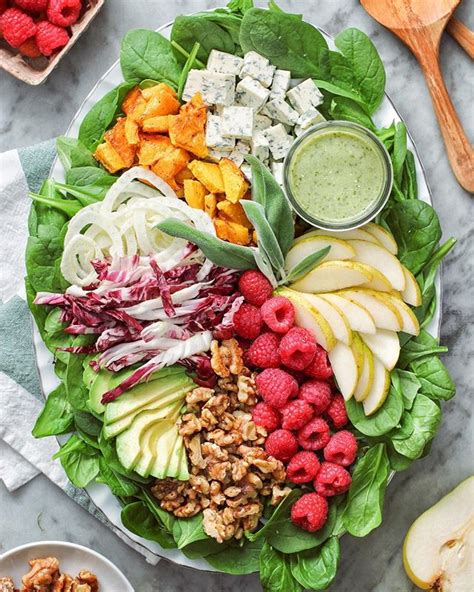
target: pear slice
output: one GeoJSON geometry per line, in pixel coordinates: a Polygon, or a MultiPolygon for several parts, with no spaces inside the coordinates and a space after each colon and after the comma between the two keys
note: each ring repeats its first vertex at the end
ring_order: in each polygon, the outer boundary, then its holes
{"type": "Polygon", "coordinates": [[[350,287],[359,285],[372,280],[373,276],[368,267],[349,260],[350,261],[328,261],[319,265],[305,276],[291,285],[292,289],[303,292],[316,293],[330,292],[350,287]]]}
{"type": "Polygon", "coordinates": [[[356,388],[354,392],[354,397],[356,401],[360,402],[366,399],[372,387],[374,376],[374,357],[371,350],[367,347],[358,334],[357,336],[363,349],[363,362],[362,367],[359,373],[359,376],[356,388]]]}
{"type": "Polygon", "coordinates": [[[371,222],[365,225],[363,229],[368,232],[377,239],[379,243],[395,256],[398,252],[398,246],[392,234],[380,225],[371,222]]]}
{"type": "Polygon", "coordinates": [[[377,358],[374,358],[373,373],[373,379],[371,387],[367,395],[362,402],[366,417],[374,413],[382,406],[386,399],[390,388],[390,373],[377,358]]]}
{"type": "Polygon", "coordinates": [[[326,320],[331,328],[336,340],[340,341],[349,346],[352,342],[353,336],[351,328],[345,316],[334,305],[315,294],[305,294],[304,297],[326,320]]]}
{"type": "Polygon", "coordinates": [[[290,270],[302,261],[305,257],[329,246],[330,250],[323,261],[352,259],[355,255],[354,249],[345,241],[333,237],[325,236],[310,236],[296,243],[288,252],[285,263],[285,269],[290,270]]]}
{"type": "Polygon", "coordinates": [[[360,333],[361,337],[377,359],[382,362],[386,369],[390,371],[394,368],[398,360],[400,352],[400,344],[398,334],[394,332],[380,329],[377,333],[372,335],[368,334],[360,333]]]}
{"type": "Polygon", "coordinates": [[[365,307],[373,317],[376,327],[380,329],[384,329],[397,332],[402,330],[402,318],[396,306],[389,300],[384,300],[384,293],[381,293],[369,290],[354,288],[338,292],[339,295],[365,307]]]}
{"type": "Polygon", "coordinates": [[[385,275],[378,270],[371,266],[359,262],[359,264],[364,266],[368,272],[372,274],[372,279],[365,283],[360,285],[360,287],[371,289],[380,292],[394,293],[394,290],[392,285],[385,275]]]}
{"type": "Polygon", "coordinates": [[[418,335],[420,331],[420,328],[418,320],[412,310],[399,298],[395,296],[383,293],[379,293],[379,297],[381,297],[385,299],[397,308],[399,314],[402,320],[402,326],[401,331],[402,331],[411,335],[418,335]]]}
{"type": "Polygon", "coordinates": [[[422,305],[422,297],[420,288],[418,283],[415,277],[409,269],[402,265],[405,278],[405,289],[401,292],[401,296],[406,303],[412,306],[416,307],[422,305]]]}
{"type": "Polygon", "coordinates": [[[278,294],[287,298],[291,301],[295,309],[295,324],[304,328],[311,332],[315,338],[316,342],[322,346],[327,351],[332,350],[336,344],[337,341],[330,325],[324,316],[312,305],[310,301],[306,298],[307,294],[301,294],[291,289],[279,289],[278,294]]]}
{"type": "Polygon", "coordinates": [[[374,320],[372,316],[366,308],[359,304],[345,298],[344,298],[336,293],[325,293],[317,295],[329,302],[345,315],[347,321],[353,331],[362,332],[372,334],[376,333],[376,328],[374,320]]]}
{"type": "Polygon", "coordinates": [[[356,253],[355,260],[375,268],[387,278],[393,287],[394,290],[401,291],[405,289],[405,278],[402,266],[399,260],[390,252],[384,247],[366,241],[356,240],[350,240],[349,243],[354,249],[356,253]]]}
{"type": "Polygon", "coordinates": [[[319,229],[312,230],[299,237],[295,241],[296,244],[310,237],[319,237],[323,236],[336,238],[340,240],[362,240],[376,244],[380,244],[377,238],[363,227],[345,231],[335,231],[319,229]]]}
{"type": "Polygon", "coordinates": [[[349,400],[353,396],[358,380],[358,371],[356,358],[351,348],[339,341],[334,348],[327,354],[332,367],[339,389],[345,400],[349,400]]]}
{"type": "Polygon", "coordinates": [[[474,478],[472,476],[462,482],[453,490],[414,521],[407,534],[403,546],[403,563],[408,576],[415,585],[423,589],[435,589],[441,592],[465,592],[473,590],[474,574],[474,478]]]}

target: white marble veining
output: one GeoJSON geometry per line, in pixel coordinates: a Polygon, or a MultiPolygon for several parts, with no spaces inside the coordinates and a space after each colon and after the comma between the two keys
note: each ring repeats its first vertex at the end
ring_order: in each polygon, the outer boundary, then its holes
{"type": "MultiPolygon", "coordinates": [[[[474,323],[472,306],[474,229],[471,197],[458,186],[451,172],[425,84],[415,60],[400,42],[371,19],[356,0],[280,0],[279,4],[289,11],[303,13],[306,18],[333,34],[349,26],[359,27],[370,35],[379,49],[387,70],[387,90],[407,123],[424,163],[445,236],[454,236],[460,241],[443,268],[444,281],[442,341],[451,348],[444,359],[459,389],[456,398],[444,406],[444,418],[430,455],[395,477],[386,494],[384,522],[380,528],[363,540],[345,536],[342,543],[342,557],[337,578],[331,590],[339,592],[405,592],[414,590],[404,575],[401,560],[401,547],[406,530],[417,515],[472,472],[473,447],[471,413],[471,393],[474,380],[474,323]]],[[[100,75],[115,61],[123,32],[134,27],[157,27],[180,14],[218,6],[218,0],[203,0],[110,0],[94,23],[43,86],[29,87],[0,72],[0,150],[27,145],[50,138],[63,132],[85,96],[100,75]]],[[[150,565],[41,476],[11,496],[0,484],[0,552],[22,543],[42,539],[61,539],[88,545],[107,556],[124,571],[138,592],[184,592],[187,588],[197,592],[249,592],[261,589],[255,576],[238,578],[217,574],[199,573],[162,561],[156,568],[150,565]]],[[[452,39],[446,36],[442,43],[442,66],[453,101],[470,138],[474,137],[472,66],[468,58],[452,39]]],[[[457,13],[472,29],[474,25],[472,5],[466,0],[457,13]]]]}

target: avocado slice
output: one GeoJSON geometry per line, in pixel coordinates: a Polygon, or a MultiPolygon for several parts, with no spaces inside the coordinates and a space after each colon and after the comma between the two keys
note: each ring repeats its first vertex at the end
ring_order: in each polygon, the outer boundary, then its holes
{"type": "Polygon", "coordinates": [[[187,456],[186,449],[183,442],[180,455],[178,470],[176,477],[177,479],[185,481],[189,480],[188,460],[187,456]]]}
{"type": "Polygon", "coordinates": [[[116,373],[111,372],[105,369],[101,369],[94,380],[90,388],[88,402],[88,406],[90,410],[99,414],[105,413],[106,405],[102,404],[101,400],[104,394],[117,386],[135,371],[131,369],[127,370],[122,370],[116,373]]]}
{"type": "Polygon", "coordinates": [[[130,428],[118,436],[116,440],[116,449],[118,457],[121,463],[127,470],[131,470],[139,460],[142,454],[142,441],[145,434],[151,427],[165,429],[165,420],[157,419],[155,412],[146,410],[137,415],[134,419],[130,428]]]}
{"type": "Polygon", "coordinates": [[[182,448],[184,447],[182,435],[178,435],[173,448],[170,452],[170,456],[168,465],[167,470],[167,477],[176,477],[178,473],[181,454],[182,448]]]}
{"type": "Polygon", "coordinates": [[[168,473],[167,471],[172,452],[179,434],[174,418],[172,421],[166,420],[162,422],[166,424],[166,429],[160,434],[155,445],[154,456],[154,462],[150,471],[150,475],[159,479],[166,477],[168,473]]]}
{"type": "Polygon", "coordinates": [[[179,390],[185,390],[187,393],[194,385],[193,381],[183,373],[182,375],[173,375],[147,382],[139,384],[124,393],[114,401],[107,404],[104,416],[104,424],[110,424],[144,408],[157,399],[168,395],[179,390]]]}

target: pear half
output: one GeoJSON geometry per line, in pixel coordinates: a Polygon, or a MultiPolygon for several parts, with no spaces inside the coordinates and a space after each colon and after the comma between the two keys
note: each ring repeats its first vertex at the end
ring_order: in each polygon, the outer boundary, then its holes
{"type": "Polygon", "coordinates": [[[423,589],[435,589],[441,592],[470,592],[474,589],[474,476],[470,476],[437,503],[425,512],[413,523],[406,536],[403,548],[403,563],[408,576],[414,584],[423,589]]]}

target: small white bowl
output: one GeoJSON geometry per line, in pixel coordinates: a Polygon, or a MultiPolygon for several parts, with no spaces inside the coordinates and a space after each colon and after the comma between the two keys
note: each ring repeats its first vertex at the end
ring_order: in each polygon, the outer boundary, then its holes
{"type": "Polygon", "coordinates": [[[28,560],[50,556],[58,558],[60,570],[74,577],[82,570],[87,570],[96,575],[98,579],[100,592],[134,592],[133,588],[129,582],[116,566],[100,554],[88,548],[72,543],[57,541],[40,541],[20,546],[8,551],[0,556],[0,577],[12,577],[16,586],[21,586],[21,577],[29,571],[28,560]]]}

